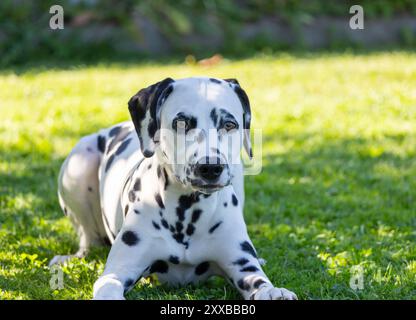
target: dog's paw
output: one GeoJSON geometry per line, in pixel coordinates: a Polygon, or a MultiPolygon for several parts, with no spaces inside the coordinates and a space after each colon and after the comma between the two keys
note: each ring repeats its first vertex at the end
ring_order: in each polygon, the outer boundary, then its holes
{"type": "Polygon", "coordinates": [[[296,294],[284,288],[276,288],[272,286],[265,286],[261,287],[255,292],[251,295],[250,299],[255,300],[297,300],[297,298],[296,294]]]}
{"type": "Polygon", "coordinates": [[[48,266],[50,267],[57,264],[62,264],[70,259],[74,257],[74,255],[55,255],[50,261],[48,266]]]}
{"type": "Polygon", "coordinates": [[[95,283],[93,287],[93,300],[125,300],[124,295],[124,288],[120,281],[109,276],[103,276],[98,279],[95,283]]]}

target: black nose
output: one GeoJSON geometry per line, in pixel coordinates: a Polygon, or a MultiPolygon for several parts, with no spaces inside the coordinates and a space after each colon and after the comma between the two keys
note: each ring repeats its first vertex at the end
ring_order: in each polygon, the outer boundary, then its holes
{"type": "Polygon", "coordinates": [[[219,159],[214,159],[214,161],[209,161],[209,163],[197,163],[195,167],[195,175],[201,177],[207,181],[212,182],[218,179],[223,171],[224,167],[224,165],[223,164],[219,164],[219,159]]]}

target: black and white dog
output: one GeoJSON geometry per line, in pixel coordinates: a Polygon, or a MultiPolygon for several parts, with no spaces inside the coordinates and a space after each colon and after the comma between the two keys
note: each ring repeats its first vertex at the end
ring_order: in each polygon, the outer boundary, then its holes
{"type": "Polygon", "coordinates": [[[172,284],[184,284],[200,282],[213,275],[221,275],[235,285],[245,299],[297,299],[295,294],[283,288],[275,288],[262,270],[255,250],[249,238],[243,216],[244,193],[243,186],[243,167],[240,160],[240,142],[237,152],[235,147],[228,148],[230,139],[237,137],[251,157],[251,147],[249,131],[251,115],[248,97],[237,81],[199,77],[174,80],[168,78],[141,90],[131,98],[128,104],[132,122],[125,122],[82,138],[64,162],[60,172],[58,196],[63,211],[71,220],[80,238],[79,250],[74,256],[55,256],[50,265],[62,262],[71,257],[84,257],[90,246],[112,243],[112,247],[103,273],[94,285],[93,293],[94,299],[124,299],[124,293],[133,287],[138,279],[156,273],[160,281],[172,284]],[[206,144],[208,140],[216,142],[216,147],[206,144]]]}

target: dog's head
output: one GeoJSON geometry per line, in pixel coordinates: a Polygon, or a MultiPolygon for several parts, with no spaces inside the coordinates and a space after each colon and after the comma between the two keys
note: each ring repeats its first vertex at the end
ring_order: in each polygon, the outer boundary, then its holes
{"type": "Polygon", "coordinates": [[[233,79],[223,80],[203,77],[175,80],[168,78],[141,90],[131,98],[128,104],[130,113],[138,135],[143,155],[148,158],[155,154],[165,164],[170,175],[179,182],[195,190],[205,193],[211,193],[229,184],[233,174],[233,164],[239,163],[240,157],[241,141],[243,141],[244,147],[250,157],[252,157],[249,129],[250,130],[251,113],[248,97],[237,81],[233,79]]]}

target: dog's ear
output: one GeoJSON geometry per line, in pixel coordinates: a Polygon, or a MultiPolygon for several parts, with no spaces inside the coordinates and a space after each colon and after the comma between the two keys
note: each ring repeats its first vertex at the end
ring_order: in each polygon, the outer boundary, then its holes
{"type": "Polygon", "coordinates": [[[128,105],[129,111],[134,125],[139,138],[142,152],[145,157],[151,157],[155,151],[155,145],[158,141],[157,132],[160,128],[160,113],[162,105],[172,91],[173,89],[173,84],[174,80],[170,78],[167,78],[146,88],[142,89],[129,100],[128,105]]]}
{"type": "Polygon", "coordinates": [[[253,155],[251,143],[250,132],[251,116],[251,112],[250,103],[247,95],[245,91],[241,87],[239,83],[236,79],[223,79],[227,82],[237,95],[242,105],[243,111],[243,119],[244,139],[243,143],[246,151],[250,159],[252,159],[253,155]]]}

